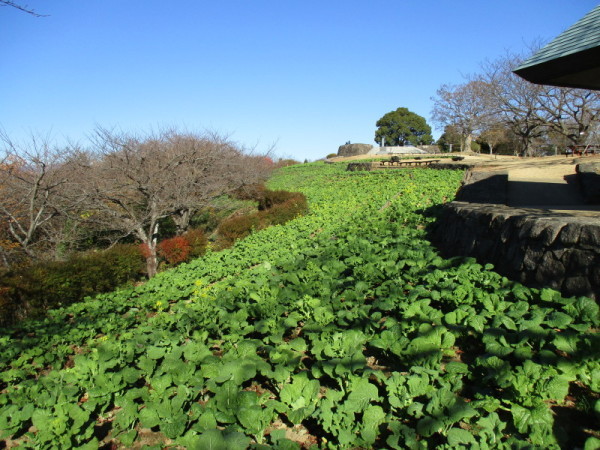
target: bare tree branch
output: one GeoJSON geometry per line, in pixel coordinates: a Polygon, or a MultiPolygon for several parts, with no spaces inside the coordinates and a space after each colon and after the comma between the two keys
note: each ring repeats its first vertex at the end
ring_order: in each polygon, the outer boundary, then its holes
{"type": "Polygon", "coordinates": [[[8,0],[0,0],[0,7],[9,6],[17,9],[28,14],[32,15],[36,17],[48,17],[48,15],[36,13],[33,9],[30,8],[26,5],[20,5],[12,1],[8,0]]]}

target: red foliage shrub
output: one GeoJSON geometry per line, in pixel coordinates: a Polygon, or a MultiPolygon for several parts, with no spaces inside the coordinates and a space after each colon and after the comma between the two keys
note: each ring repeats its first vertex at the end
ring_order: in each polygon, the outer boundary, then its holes
{"type": "Polygon", "coordinates": [[[187,261],[190,255],[191,249],[190,241],[181,236],[175,236],[175,237],[161,241],[157,246],[157,252],[159,257],[171,265],[175,265],[187,261]]]}
{"type": "Polygon", "coordinates": [[[139,250],[143,258],[146,259],[150,257],[151,256],[151,252],[150,249],[147,244],[143,243],[141,244],[139,244],[139,250]]]}

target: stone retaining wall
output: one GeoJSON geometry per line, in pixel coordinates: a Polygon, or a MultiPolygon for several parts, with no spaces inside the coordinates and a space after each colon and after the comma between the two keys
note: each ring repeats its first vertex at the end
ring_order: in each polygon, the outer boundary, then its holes
{"type": "Polygon", "coordinates": [[[512,279],[534,287],[550,287],[560,291],[566,296],[582,295],[600,299],[600,224],[597,217],[577,217],[537,210],[518,209],[496,204],[454,202],[444,205],[442,215],[431,232],[431,239],[445,256],[472,256],[482,263],[493,263],[497,271],[512,279]]]}

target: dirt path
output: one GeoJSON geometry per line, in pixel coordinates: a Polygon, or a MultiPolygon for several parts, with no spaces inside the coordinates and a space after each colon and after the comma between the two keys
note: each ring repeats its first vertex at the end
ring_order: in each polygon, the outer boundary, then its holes
{"type": "Polygon", "coordinates": [[[509,206],[524,207],[542,207],[546,209],[575,209],[574,207],[583,205],[583,199],[578,186],[575,165],[555,164],[543,167],[509,168],[508,201],[509,206]]]}

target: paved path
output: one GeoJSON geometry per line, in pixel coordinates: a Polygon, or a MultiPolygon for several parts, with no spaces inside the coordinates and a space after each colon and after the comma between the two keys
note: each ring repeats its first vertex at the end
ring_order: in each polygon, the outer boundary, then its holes
{"type": "Polygon", "coordinates": [[[600,205],[585,205],[577,181],[576,168],[575,164],[557,163],[538,167],[515,167],[508,170],[509,177],[508,192],[508,202],[509,206],[562,211],[579,211],[596,212],[600,211],[600,205]]]}

